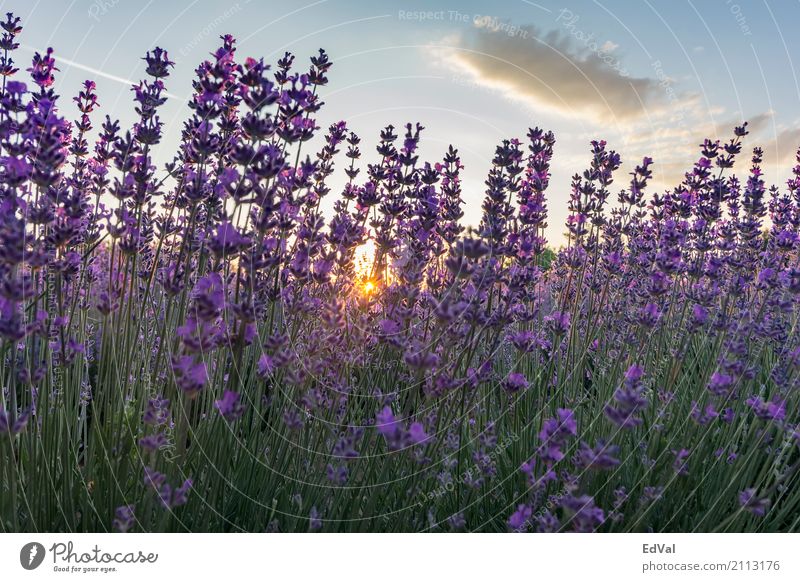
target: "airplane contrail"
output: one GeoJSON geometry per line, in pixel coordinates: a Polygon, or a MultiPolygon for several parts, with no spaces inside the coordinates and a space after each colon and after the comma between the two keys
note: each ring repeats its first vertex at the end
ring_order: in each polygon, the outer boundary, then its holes
{"type": "MultiPolygon", "coordinates": [[[[108,73],[100,70],[54,54],[57,64],[62,63],[72,67],[106,79],[130,86],[139,84],[129,79],[108,73]]],[[[168,98],[178,100],[185,103],[186,99],[165,91],[163,95],[168,98]]],[[[22,48],[31,52],[35,52],[39,49],[25,45],[21,45],[22,48]]]]}

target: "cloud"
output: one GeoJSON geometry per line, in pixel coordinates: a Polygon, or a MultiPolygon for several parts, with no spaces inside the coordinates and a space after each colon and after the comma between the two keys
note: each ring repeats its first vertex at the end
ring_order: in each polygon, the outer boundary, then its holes
{"type": "Polygon", "coordinates": [[[783,163],[795,161],[798,149],[800,146],[800,128],[785,129],[779,133],[777,138],[778,160],[783,163]]]}
{"type": "Polygon", "coordinates": [[[524,100],[537,107],[544,107],[570,117],[578,116],[586,119],[622,122],[643,117],[654,109],[663,109],[667,104],[667,98],[657,79],[631,76],[618,57],[611,53],[618,46],[610,41],[602,43],[566,22],[562,30],[544,32],[533,26],[475,26],[457,38],[458,48],[439,47],[439,55],[452,68],[463,74],[469,74],[478,82],[488,87],[501,88],[511,97],[524,100]]]}
{"type": "MultiPolygon", "coordinates": [[[[736,173],[747,173],[752,146],[762,146],[764,150],[764,168],[776,178],[790,167],[800,140],[800,128],[776,128],[773,110],[746,116],[711,103],[700,94],[684,90],[675,78],[668,75],[660,61],[653,62],[651,76],[634,77],[626,69],[615,43],[597,41],[574,26],[575,20],[567,18],[558,30],[543,31],[535,27],[492,21],[491,26],[481,23],[444,39],[428,53],[462,78],[470,79],[470,84],[497,91],[508,98],[525,103],[536,110],[554,112],[567,123],[577,118],[584,121],[579,134],[569,141],[569,154],[582,160],[584,140],[603,138],[624,155],[620,178],[646,155],[655,158],[653,187],[676,187],[700,156],[700,145],[704,138],[726,142],[732,138],[734,127],[748,120],[750,133],[736,164],[736,173]]],[[[553,118],[554,129],[558,135],[558,120],[553,118]]]]}
{"type": "Polygon", "coordinates": [[[602,45],[600,50],[608,53],[612,52],[617,48],[620,46],[618,44],[613,42],[614,41],[607,40],[602,45]]]}

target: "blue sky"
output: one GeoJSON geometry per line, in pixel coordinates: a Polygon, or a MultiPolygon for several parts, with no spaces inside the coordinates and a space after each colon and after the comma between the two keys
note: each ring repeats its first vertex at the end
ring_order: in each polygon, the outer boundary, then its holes
{"type": "Polygon", "coordinates": [[[745,147],[764,146],[766,153],[765,171],[769,182],[783,183],[789,174],[800,138],[800,41],[791,24],[800,21],[800,2],[730,0],[556,1],[499,0],[491,2],[298,0],[293,2],[249,1],[12,0],[2,2],[2,9],[24,17],[19,61],[29,61],[33,51],[53,46],[60,71],[56,79],[64,115],[75,117],[68,100],[86,77],[97,81],[101,115],[109,114],[128,126],[134,118],[128,82],[143,77],[142,55],[156,45],[166,48],[177,65],[166,86],[173,96],[162,111],[167,134],[158,154],[162,162],[170,159],[184,118],[194,67],[218,45],[218,36],[228,32],[240,39],[238,56],[264,56],[271,62],[288,49],[302,62],[323,46],[334,60],[318,121],[322,128],[342,118],[362,137],[362,151],[371,153],[382,125],[420,121],[423,125],[422,156],[438,161],[450,142],[460,149],[466,168],[465,194],[468,223],[478,223],[484,180],[496,144],[503,138],[522,137],[534,124],[555,131],[557,139],[550,199],[552,239],[557,239],[564,221],[570,176],[587,165],[589,139],[606,139],[625,161],[616,182],[622,184],[633,165],[646,155],[654,157],[655,187],[672,186],[698,155],[696,146],[705,137],[728,139],[733,125],[747,119],[754,125],[745,147]]]}

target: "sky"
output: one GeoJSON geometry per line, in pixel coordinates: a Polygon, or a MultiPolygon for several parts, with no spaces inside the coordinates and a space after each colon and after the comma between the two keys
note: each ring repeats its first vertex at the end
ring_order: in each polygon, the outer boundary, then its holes
{"type": "Polygon", "coordinates": [[[605,139],[624,159],[611,190],[624,187],[634,166],[647,154],[655,159],[653,189],[674,187],[699,156],[698,144],[705,138],[729,140],[734,126],[749,120],[751,129],[737,173],[746,174],[749,148],[764,147],[767,183],[783,184],[789,176],[800,141],[800,39],[792,25],[800,21],[800,2],[756,0],[558,0],[428,1],[262,0],[215,1],[207,0],[0,0],[2,12],[11,11],[24,19],[18,61],[28,63],[34,52],[53,46],[59,70],[56,79],[62,114],[71,119],[78,115],[69,101],[85,78],[97,81],[101,114],[119,118],[123,127],[132,125],[135,116],[129,84],[144,77],[143,54],[157,45],[166,49],[177,65],[165,84],[171,96],[161,113],[166,135],[155,154],[157,163],[171,160],[185,118],[194,68],[219,45],[219,35],[230,33],[238,39],[237,57],[263,57],[271,63],[290,50],[305,69],[308,58],[324,47],[334,63],[317,120],[322,129],[341,119],[362,138],[363,163],[373,161],[380,128],[390,123],[399,128],[410,122],[422,122],[421,159],[439,162],[450,143],[459,149],[464,165],[465,222],[478,225],[485,180],[496,145],[506,138],[524,139],[529,127],[538,126],[555,132],[556,141],[549,195],[551,241],[557,241],[563,230],[571,176],[589,165],[589,140],[605,139]]]}

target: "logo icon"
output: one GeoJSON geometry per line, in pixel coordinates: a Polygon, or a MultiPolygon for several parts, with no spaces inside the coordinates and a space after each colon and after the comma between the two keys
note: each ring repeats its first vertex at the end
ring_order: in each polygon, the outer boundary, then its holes
{"type": "Polygon", "coordinates": [[[23,546],[20,552],[20,562],[23,568],[27,570],[33,570],[41,565],[45,557],[45,549],[43,545],[37,542],[30,542],[23,546]]]}

